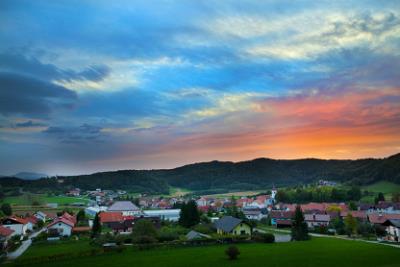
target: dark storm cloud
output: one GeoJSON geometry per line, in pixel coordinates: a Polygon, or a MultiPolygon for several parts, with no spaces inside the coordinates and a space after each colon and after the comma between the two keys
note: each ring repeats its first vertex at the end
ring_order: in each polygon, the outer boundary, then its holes
{"type": "Polygon", "coordinates": [[[39,122],[35,122],[31,120],[23,122],[19,123],[16,123],[15,126],[18,127],[24,128],[35,127],[42,127],[47,126],[47,124],[39,122]]]}
{"type": "Polygon", "coordinates": [[[33,56],[29,57],[18,53],[2,53],[0,56],[0,70],[30,75],[40,79],[52,81],[54,80],[59,81],[87,80],[92,81],[100,81],[109,75],[110,71],[109,67],[102,65],[93,65],[83,69],[82,71],[77,71],[69,69],[62,69],[52,64],[47,64],[43,63],[33,56]]]}
{"type": "Polygon", "coordinates": [[[102,128],[97,126],[87,124],[83,124],[78,127],[54,126],[48,127],[43,133],[58,140],[62,143],[73,144],[81,144],[95,142],[100,142],[105,138],[105,134],[101,132],[102,128]]]}
{"type": "Polygon", "coordinates": [[[77,97],[76,93],[61,86],[29,76],[12,73],[0,72],[0,83],[1,87],[0,94],[0,113],[7,116],[13,114],[26,115],[34,117],[46,117],[54,110],[60,108],[66,108],[72,106],[77,97]]]}

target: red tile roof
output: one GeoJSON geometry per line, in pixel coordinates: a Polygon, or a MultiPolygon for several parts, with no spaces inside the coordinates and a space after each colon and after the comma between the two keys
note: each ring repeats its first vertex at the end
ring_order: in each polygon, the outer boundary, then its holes
{"type": "Polygon", "coordinates": [[[11,235],[11,234],[15,231],[6,227],[4,227],[0,225],[0,236],[4,236],[6,237],[11,235]]]}
{"type": "Polygon", "coordinates": [[[25,219],[33,224],[37,224],[38,220],[35,216],[33,216],[29,217],[25,218],[25,219]]]}
{"type": "Polygon", "coordinates": [[[99,215],[101,224],[102,223],[117,222],[122,222],[124,219],[122,215],[122,212],[101,212],[99,215]]]}
{"type": "Polygon", "coordinates": [[[74,223],[71,221],[65,218],[61,217],[55,220],[46,227],[48,228],[54,225],[59,223],[63,223],[71,227],[74,227],[74,223]]]}
{"type": "Polygon", "coordinates": [[[70,221],[74,224],[76,224],[76,217],[72,215],[68,214],[70,213],[65,212],[61,217],[66,219],[70,221]]]}
{"type": "Polygon", "coordinates": [[[276,219],[290,219],[294,216],[294,212],[292,211],[280,211],[274,210],[270,212],[270,217],[276,219]]]}
{"type": "Polygon", "coordinates": [[[369,221],[374,224],[381,224],[385,222],[385,221],[389,219],[391,220],[400,219],[400,214],[392,214],[372,213],[374,214],[369,214],[368,217],[369,221]]]}
{"type": "Polygon", "coordinates": [[[341,217],[346,217],[350,212],[354,218],[363,219],[367,219],[367,213],[364,211],[342,211],[340,214],[341,217]]]}
{"type": "Polygon", "coordinates": [[[12,217],[8,218],[18,223],[23,224],[27,224],[28,222],[29,221],[23,218],[17,217],[12,216],[14,217],[12,217]]]}

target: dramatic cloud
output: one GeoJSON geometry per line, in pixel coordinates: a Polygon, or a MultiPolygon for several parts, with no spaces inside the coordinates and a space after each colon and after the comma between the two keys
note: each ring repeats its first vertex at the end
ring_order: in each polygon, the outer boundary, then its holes
{"type": "Polygon", "coordinates": [[[73,92],[65,88],[45,81],[39,80],[33,77],[10,73],[0,72],[0,83],[2,88],[0,91],[0,113],[4,115],[20,114],[35,117],[47,117],[53,110],[63,108],[70,108],[73,103],[76,99],[76,94],[73,92]]]}
{"type": "Polygon", "coordinates": [[[47,126],[47,124],[39,122],[35,122],[31,120],[27,121],[18,123],[15,124],[16,127],[23,127],[21,128],[30,127],[43,127],[47,126]]]}
{"type": "Polygon", "coordinates": [[[13,173],[23,170],[62,174],[126,168],[146,168],[171,167],[190,162],[208,160],[240,160],[265,156],[277,158],[319,157],[330,158],[352,158],[388,155],[400,151],[400,110],[400,3],[396,1],[345,1],[330,3],[318,1],[218,1],[163,1],[153,4],[148,1],[118,1],[112,4],[107,1],[63,1],[55,3],[48,1],[5,0],[0,2],[0,160],[0,173],[13,173]]]}

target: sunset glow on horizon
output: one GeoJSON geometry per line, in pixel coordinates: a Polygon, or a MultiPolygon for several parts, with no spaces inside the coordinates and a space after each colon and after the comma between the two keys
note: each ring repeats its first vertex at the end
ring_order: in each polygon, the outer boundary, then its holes
{"type": "Polygon", "coordinates": [[[0,2],[0,175],[7,175],[22,171],[32,171],[50,174],[77,174],[109,170],[170,168],[201,161],[222,160],[240,161],[263,157],[278,159],[319,158],[330,159],[351,159],[389,156],[400,152],[400,1],[340,1],[336,3],[304,1],[215,1],[160,1],[156,4],[148,1],[46,1],[7,1],[0,2]]]}

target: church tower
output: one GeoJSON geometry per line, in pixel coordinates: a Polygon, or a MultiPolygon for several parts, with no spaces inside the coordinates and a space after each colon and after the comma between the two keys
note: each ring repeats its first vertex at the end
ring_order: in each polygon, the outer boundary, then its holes
{"type": "Polygon", "coordinates": [[[274,184],[273,185],[271,192],[271,197],[275,202],[276,193],[277,195],[277,190],[274,184]]]}

